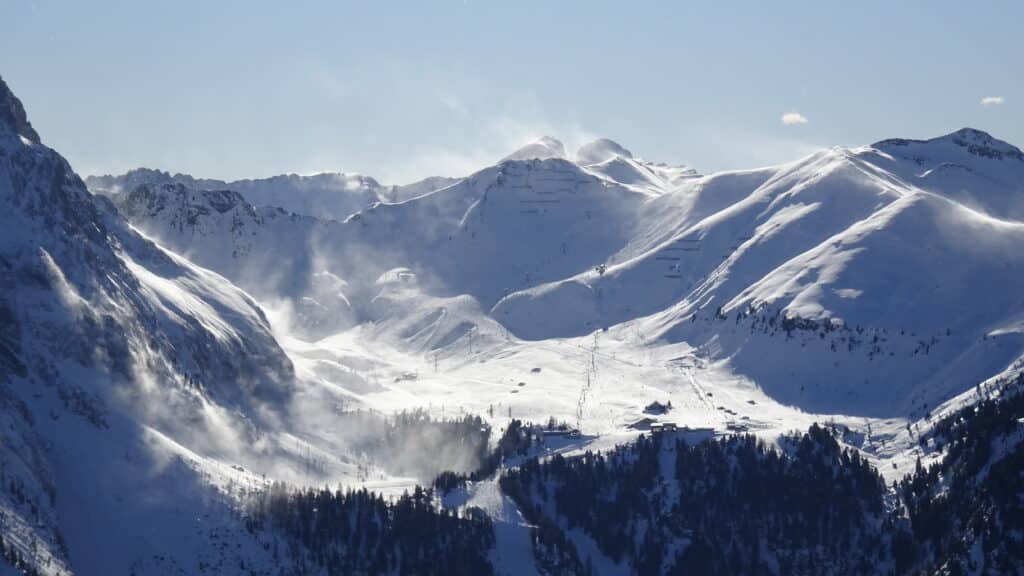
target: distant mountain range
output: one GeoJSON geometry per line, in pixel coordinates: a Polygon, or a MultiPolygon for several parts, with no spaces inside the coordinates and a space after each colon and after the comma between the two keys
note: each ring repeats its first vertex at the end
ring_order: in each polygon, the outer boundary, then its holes
{"type": "Polygon", "coordinates": [[[324,219],[343,219],[352,213],[370,206],[377,202],[400,202],[447,186],[458,180],[454,178],[432,177],[404,186],[386,186],[369,177],[357,174],[326,173],[304,176],[290,174],[261,179],[248,179],[229,182],[215,179],[197,178],[184,174],[172,174],[158,170],[139,168],[120,175],[88,176],[84,182],[93,193],[115,196],[143,184],[153,185],[175,183],[199,190],[231,190],[241,193],[252,205],[280,207],[292,212],[324,219]]]}
{"type": "MultiPolygon", "coordinates": [[[[812,411],[881,417],[923,412],[962,391],[966,382],[978,382],[1002,372],[1024,354],[1021,331],[1024,254],[1024,161],[1018,149],[979,131],[966,129],[927,141],[888,140],[860,148],[833,148],[781,166],[700,176],[695,171],[640,162],[620,145],[604,139],[588,145],[570,162],[556,139],[544,138],[445,188],[400,203],[375,203],[336,223],[253,207],[241,191],[203,192],[184,185],[140,185],[115,197],[115,202],[131,222],[170,248],[224,274],[257,296],[294,299],[306,323],[332,329],[381,320],[372,305],[387,271],[407,268],[420,279],[425,298],[470,295],[488,316],[519,337],[531,340],[583,336],[597,329],[642,332],[648,340],[687,341],[710,360],[728,359],[733,369],[759,383],[776,398],[812,411]]],[[[432,347],[456,337],[445,330],[432,347]]]]}

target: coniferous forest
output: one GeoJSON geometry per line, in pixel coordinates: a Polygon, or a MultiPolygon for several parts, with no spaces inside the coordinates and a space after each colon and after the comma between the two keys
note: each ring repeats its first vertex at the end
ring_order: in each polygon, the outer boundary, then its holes
{"type": "Polygon", "coordinates": [[[389,501],[365,490],[341,492],[324,489],[293,490],[281,483],[276,483],[260,495],[253,504],[249,521],[250,530],[275,529],[288,537],[291,548],[288,552],[292,558],[307,559],[311,565],[323,569],[330,575],[377,574],[457,576],[486,575],[494,573],[487,556],[494,543],[492,524],[486,516],[470,508],[460,514],[434,506],[432,491],[419,488],[395,501],[389,501]]]}
{"type": "Polygon", "coordinates": [[[805,433],[781,439],[780,448],[769,447],[749,434],[693,444],[667,435],[649,436],[605,454],[588,453],[578,458],[553,457],[545,461],[532,460],[502,476],[501,485],[533,525],[534,546],[539,565],[549,574],[590,574],[595,570],[589,558],[583,560],[570,535],[591,540],[606,558],[639,574],[1013,574],[1024,571],[1024,446],[1021,420],[1024,416],[1024,377],[1006,383],[998,394],[942,418],[920,442],[931,450],[944,450],[944,455],[933,467],[921,467],[889,490],[880,475],[857,451],[839,446],[837,430],[815,425],[805,433]]]}

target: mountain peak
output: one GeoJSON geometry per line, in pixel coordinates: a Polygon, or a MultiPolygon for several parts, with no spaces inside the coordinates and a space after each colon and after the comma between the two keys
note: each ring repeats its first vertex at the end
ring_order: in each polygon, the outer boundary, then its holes
{"type": "Polygon", "coordinates": [[[925,140],[903,139],[889,139],[878,142],[872,146],[876,148],[890,150],[912,146],[918,147],[923,146],[931,147],[954,146],[965,149],[969,154],[980,157],[999,160],[1010,158],[1024,162],[1024,153],[1018,148],[1004,141],[998,139],[983,131],[968,127],[966,127],[945,135],[925,140]]]}
{"type": "Polygon", "coordinates": [[[616,156],[620,156],[628,158],[634,157],[630,151],[615,141],[605,138],[599,138],[580,147],[576,154],[576,159],[579,164],[584,165],[598,164],[616,156]]]}
{"type": "Polygon", "coordinates": [[[967,127],[939,138],[939,140],[948,140],[960,147],[967,148],[970,153],[983,156],[999,158],[1006,156],[1013,157],[1024,162],[1024,154],[1016,147],[1004,141],[998,139],[983,131],[967,127]]]}
{"type": "Polygon", "coordinates": [[[544,136],[520,148],[511,154],[502,159],[502,161],[515,160],[545,159],[556,158],[566,158],[565,148],[562,142],[552,137],[544,136]]]}
{"type": "Polygon", "coordinates": [[[40,138],[29,122],[23,106],[19,99],[14,95],[0,76],[0,127],[9,129],[16,134],[35,142],[40,142],[40,138]]]}
{"type": "Polygon", "coordinates": [[[969,139],[989,142],[997,140],[986,132],[970,127],[965,127],[939,138],[940,139],[950,139],[954,138],[969,139]]]}

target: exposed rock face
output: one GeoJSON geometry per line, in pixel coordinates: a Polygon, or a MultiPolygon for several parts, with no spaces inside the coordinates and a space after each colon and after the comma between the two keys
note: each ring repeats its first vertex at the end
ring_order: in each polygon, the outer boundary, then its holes
{"type": "Polygon", "coordinates": [[[35,142],[40,142],[39,136],[28,121],[24,108],[19,100],[10,90],[0,76],[0,129],[12,129],[17,134],[35,142]]]}

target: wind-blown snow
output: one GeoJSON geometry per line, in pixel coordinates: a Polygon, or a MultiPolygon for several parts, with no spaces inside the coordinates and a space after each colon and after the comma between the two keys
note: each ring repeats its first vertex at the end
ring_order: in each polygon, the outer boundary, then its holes
{"type": "MultiPolygon", "coordinates": [[[[436,178],[404,187],[385,187],[365,176],[330,174],[222,182],[146,170],[89,180],[94,197],[59,155],[42,145],[16,99],[0,84],[0,425],[10,430],[0,447],[4,475],[26,485],[38,512],[0,494],[1,524],[20,550],[35,549],[52,573],[195,573],[200,562],[219,573],[244,572],[239,561],[268,566],[268,551],[239,528],[236,499],[273,478],[308,484],[359,484],[395,494],[416,481],[383,471],[357,449],[360,430],[347,419],[354,407],[388,413],[421,407],[436,417],[478,413],[499,429],[511,419],[567,421],[582,430],[580,438],[551,438],[547,450],[570,454],[613,446],[639,435],[648,403],[671,401],[673,409],[656,418],[690,428],[694,437],[747,430],[768,439],[827,419],[850,428],[846,440],[896,478],[919,453],[912,431],[929,425],[927,416],[969,403],[977,384],[1020,369],[1024,352],[1024,153],[970,128],[928,141],[888,140],[860,148],[832,148],[780,166],[702,176],[689,168],[646,162],[609,139],[587,144],[570,161],[560,141],[545,137],[462,179],[436,178]],[[213,534],[232,545],[228,552],[211,544],[213,534]]],[[[499,523],[497,558],[505,565],[529,553],[528,529],[492,479],[470,487],[464,502],[488,509],[499,523]]],[[[515,572],[535,569],[526,557],[515,572]]]]}
{"type": "MultiPolygon", "coordinates": [[[[243,572],[241,561],[269,564],[269,554],[250,537],[227,553],[211,542],[211,534],[237,539],[241,534],[232,497],[210,482],[213,475],[227,479],[228,465],[206,466],[207,462],[266,462],[262,456],[273,452],[281,459],[288,452],[258,438],[260,429],[279,421],[295,390],[293,366],[272,335],[267,319],[252,299],[222,278],[161,249],[133,231],[108,202],[91,195],[61,156],[39,143],[22,113],[13,120],[0,118],[0,302],[0,418],[6,425],[0,455],[4,491],[0,498],[0,525],[6,541],[43,573],[195,573],[202,564],[243,572]]],[[[22,111],[15,98],[0,81],[0,109],[22,111]]]]}

